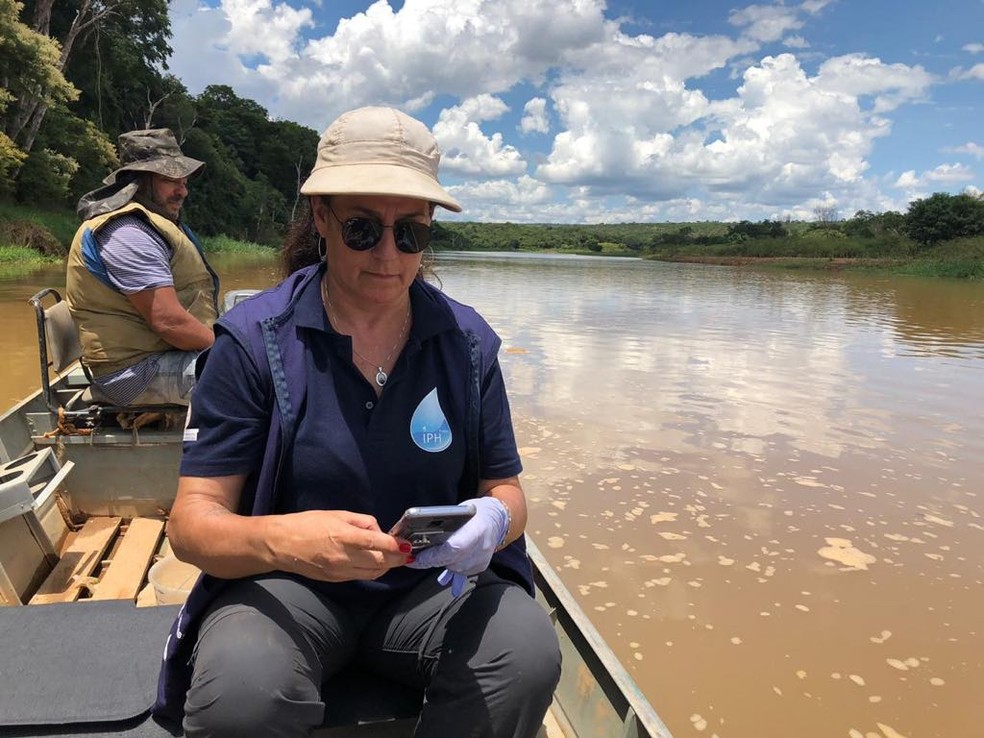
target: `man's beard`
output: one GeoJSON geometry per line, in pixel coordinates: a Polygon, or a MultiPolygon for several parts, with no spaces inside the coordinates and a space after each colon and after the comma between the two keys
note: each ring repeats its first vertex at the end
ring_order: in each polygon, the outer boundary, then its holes
{"type": "MultiPolygon", "coordinates": [[[[170,220],[176,222],[180,221],[179,220],[181,206],[178,207],[178,212],[174,213],[167,209],[167,204],[174,201],[159,201],[151,195],[141,190],[135,199],[142,205],[149,210],[170,220]]],[[[179,201],[182,205],[184,201],[179,201]]]]}

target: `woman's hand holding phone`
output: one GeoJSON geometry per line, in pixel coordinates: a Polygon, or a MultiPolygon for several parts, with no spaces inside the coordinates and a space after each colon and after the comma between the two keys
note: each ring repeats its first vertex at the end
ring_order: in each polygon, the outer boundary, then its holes
{"type": "Polygon", "coordinates": [[[510,517],[504,503],[490,496],[468,500],[464,503],[475,508],[475,515],[462,527],[453,533],[443,544],[422,550],[416,556],[416,560],[407,566],[418,569],[446,567],[437,580],[444,586],[450,582],[453,596],[460,595],[467,581],[467,576],[480,573],[487,568],[496,549],[502,544],[509,529],[510,517]]]}
{"type": "Polygon", "coordinates": [[[409,545],[396,540],[382,531],[374,516],[340,510],[312,510],[280,516],[271,516],[270,524],[276,528],[273,546],[280,560],[279,569],[299,574],[315,580],[334,582],[377,579],[391,569],[405,564],[410,551],[409,545]]]}

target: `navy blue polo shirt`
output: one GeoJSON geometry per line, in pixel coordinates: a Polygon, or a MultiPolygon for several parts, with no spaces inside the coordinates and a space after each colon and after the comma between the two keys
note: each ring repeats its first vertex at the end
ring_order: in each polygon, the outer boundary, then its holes
{"type": "MultiPolygon", "coordinates": [[[[286,455],[276,500],[276,512],[285,513],[316,509],[341,509],[374,515],[383,531],[388,530],[408,506],[457,503],[466,457],[464,424],[469,362],[455,319],[444,300],[414,282],[410,291],[413,320],[408,340],[380,397],[352,362],[351,338],[334,332],[324,312],[317,279],[312,279],[297,298],[294,317],[297,339],[304,343],[307,387],[303,405],[297,409],[297,430],[293,446],[286,455]]],[[[258,370],[242,347],[220,329],[195,390],[189,427],[197,429],[197,441],[186,444],[180,470],[183,476],[218,476],[253,473],[262,459],[271,415],[258,370]]],[[[495,361],[482,382],[480,477],[488,479],[508,478],[521,472],[501,369],[495,361]]],[[[375,582],[315,583],[326,592],[365,595],[405,588],[431,573],[399,567],[375,582]]]]}

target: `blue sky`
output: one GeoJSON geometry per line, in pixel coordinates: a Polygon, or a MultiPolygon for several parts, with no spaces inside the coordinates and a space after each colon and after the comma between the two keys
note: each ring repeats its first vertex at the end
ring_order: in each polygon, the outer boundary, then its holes
{"type": "Polygon", "coordinates": [[[583,222],[813,219],[820,208],[848,218],[858,210],[906,210],[910,201],[937,192],[982,192],[984,183],[984,0],[808,0],[790,4],[636,0],[415,0],[374,3],[324,0],[171,0],[174,55],[169,68],[195,95],[211,84],[224,84],[265,107],[272,118],[291,119],[321,132],[343,110],[371,104],[396,105],[422,120],[433,130],[443,150],[442,180],[466,208],[460,216],[442,213],[444,219],[526,222],[583,222]]]}

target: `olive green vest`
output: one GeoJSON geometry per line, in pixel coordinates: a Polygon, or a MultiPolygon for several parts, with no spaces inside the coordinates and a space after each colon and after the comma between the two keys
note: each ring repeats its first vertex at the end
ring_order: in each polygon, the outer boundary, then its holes
{"type": "Polygon", "coordinates": [[[197,319],[211,328],[217,316],[217,280],[192,236],[172,221],[156,214],[136,203],[131,203],[118,210],[85,221],[77,232],[70,249],[67,264],[66,299],[78,329],[83,352],[83,361],[97,378],[135,364],[152,354],[178,349],[162,339],[152,330],[127,297],[95,275],[86,265],[87,260],[99,272],[98,248],[95,239],[95,233],[113,219],[128,213],[144,218],[172,248],[170,266],[178,301],[197,319]]]}

